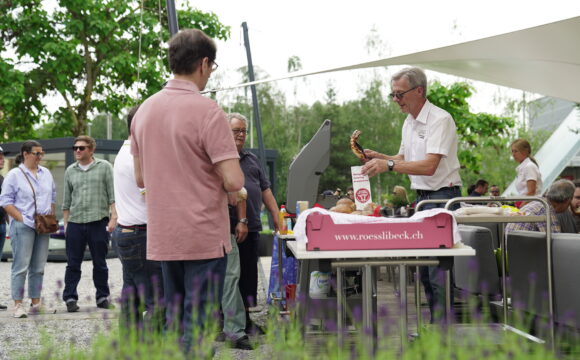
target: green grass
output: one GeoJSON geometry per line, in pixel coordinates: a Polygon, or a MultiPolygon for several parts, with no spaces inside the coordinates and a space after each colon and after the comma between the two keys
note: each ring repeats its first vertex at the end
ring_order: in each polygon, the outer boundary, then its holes
{"type": "MultiPolygon", "coordinates": [[[[566,344],[559,343],[559,349],[566,349],[567,355],[553,353],[548,346],[533,343],[514,333],[502,330],[491,337],[476,331],[460,333],[438,326],[431,326],[422,331],[421,336],[414,341],[407,344],[405,351],[401,353],[397,337],[398,328],[394,323],[391,329],[397,334],[383,334],[379,328],[376,353],[370,354],[365,347],[365,341],[369,335],[363,334],[347,335],[344,346],[338,347],[336,335],[302,337],[301,325],[296,318],[279,318],[276,309],[272,307],[267,322],[267,335],[258,338],[259,348],[253,352],[251,358],[260,359],[292,360],[307,359],[335,360],[344,359],[416,359],[423,360],[474,359],[505,359],[546,360],[567,358],[574,359],[578,353],[578,337],[568,338],[566,344]]],[[[90,360],[145,359],[211,359],[215,345],[213,341],[218,329],[213,322],[206,326],[205,330],[194,329],[192,353],[185,357],[178,344],[178,333],[174,330],[163,333],[141,333],[132,329],[121,329],[115,325],[109,332],[102,332],[95,336],[89,349],[72,345],[65,347],[53,341],[46,333],[42,334],[42,349],[35,354],[29,354],[25,358],[44,359],[90,360]]],[[[467,319],[471,328],[485,328],[487,321],[467,319]]],[[[229,359],[233,356],[230,351],[224,350],[219,353],[218,359],[229,359]]]]}

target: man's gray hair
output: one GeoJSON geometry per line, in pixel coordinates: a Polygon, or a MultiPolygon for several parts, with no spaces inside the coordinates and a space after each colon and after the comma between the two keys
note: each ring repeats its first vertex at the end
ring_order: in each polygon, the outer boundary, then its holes
{"type": "Polygon", "coordinates": [[[421,68],[415,67],[407,67],[395,73],[391,78],[391,83],[400,79],[403,77],[407,78],[411,87],[411,88],[418,87],[423,87],[425,91],[424,94],[426,94],[427,86],[427,80],[426,76],[424,72],[421,68]]]}
{"type": "Polygon", "coordinates": [[[575,191],[575,187],[573,182],[565,179],[561,179],[553,183],[550,187],[546,194],[546,198],[551,201],[558,203],[564,203],[572,199],[575,191]]]}
{"type": "Polygon", "coordinates": [[[244,122],[247,128],[248,124],[248,122],[247,118],[243,115],[239,113],[229,113],[226,115],[229,122],[231,123],[232,119],[236,118],[244,122]]]}

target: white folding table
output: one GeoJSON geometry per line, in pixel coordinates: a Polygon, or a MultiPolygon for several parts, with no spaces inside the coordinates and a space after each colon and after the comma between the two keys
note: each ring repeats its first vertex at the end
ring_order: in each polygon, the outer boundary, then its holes
{"type": "MultiPolygon", "coordinates": [[[[300,270],[299,281],[299,293],[308,296],[310,274],[304,274],[305,262],[324,259],[331,260],[331,266],[337,270],[337,306],[339,310],[337,314],[337,334],[339,338],[339,344],[342,344],[342,338],[345,314],[344,308],[345,296],[342,290],[342,270],[349,268],[361,268],[363,276],[362,297],[363,328],[367,330],[376,326],[372,321],[372,290],[375,280],[371,275],[373,267],[389,265],[397,265],[399,269],[399,288],[401,289],[400,304],[404,313],[400,320],[401,348],[406,346],[408,322],[406,283],[407,266],[438,265],[441,257],[467,256],[475,256],[475,250],[462,244],[450,249],[407,249],[385,250],[309,251],[301,247],[294,241],[289,241],[285,244],[299,261],[300,270]]],[[[451,314],[450,283],[449,271],[446,271],[446,311],[448,318],[451,314]]],[[[366,345],[369,350],[375,349],[375,336],[368,336],[366,345]]],[[[298,311],[304,314],[304,309],[298,311]]],[[[301,320],[305,320],[303,316],[301,320]]]]}

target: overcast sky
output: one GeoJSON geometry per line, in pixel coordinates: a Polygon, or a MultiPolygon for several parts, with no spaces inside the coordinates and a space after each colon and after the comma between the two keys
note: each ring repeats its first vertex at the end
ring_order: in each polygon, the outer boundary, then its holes
{"type": "MultiPolygon", "coordinates": [[[[284,75],[287,71],[287,61],[292,56],[299,56],[304,70],[313,70],[349,64],[377,58],[379,53],[368,54],[365,45],[373,27],[382,42],[381,56],[399,55],[513,31],[580,15],[580,0],[451,0],[379,1],[365,0],[351,1],[303,0],[285,1],[245,0],[241,1],[223,0],[191,0],[190,4],[199,9],[216,13],[221,21],[232,28],[230,41],[218,42],[218,72],[222,85],[231,85],[240,81],[235,75],[235,69],[247,65],[241,25],[244,20],[248,23],[253,62],[271,76],[284,75]]],[[[337,88],[340,101],[356,98],[359,90],[372,73],[362,70],[324,75],[316,75],[294,83],[288,80],[280,81],[275,85],[285,91],[290,102],[294,102],[293,91],[296,87],[298,101],[307,102],[324,98],[325,87],[330,81],[337,88]]],[[[475,111],[493,112],[498,109],[492,104],[491,96],[498,93],[518,97],[522,93],[477,82],[472,82],[479,90],[471,104],[475,111]]],[[[458,79],[430,72],[427,76],[448,82],[458,79]]],[[[183,4],[184,0],[176,0],[177,7],[183,4]]]]}

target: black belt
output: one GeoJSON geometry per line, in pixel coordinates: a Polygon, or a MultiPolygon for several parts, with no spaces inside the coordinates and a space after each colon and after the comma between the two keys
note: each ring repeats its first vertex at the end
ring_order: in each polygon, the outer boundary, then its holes
{"type": "Polygon", "coordinates": [[[142,230],[146,230],[147,228],[147,224],[131,225],[129,226],[118,224],[118,226],[124,229],[128,229],[135,230],[137,229],[142,230]]]}
{"type": "Polygon", "coordinates": [[[438,192],[444,190],[449,190],[460,189],[460,187],[458,186],[454,186],[452,187],[443,187],[437,190],[423,190],[417,189],[416,191],[419,196],[427,196],[433,193],[438,192]]]}

